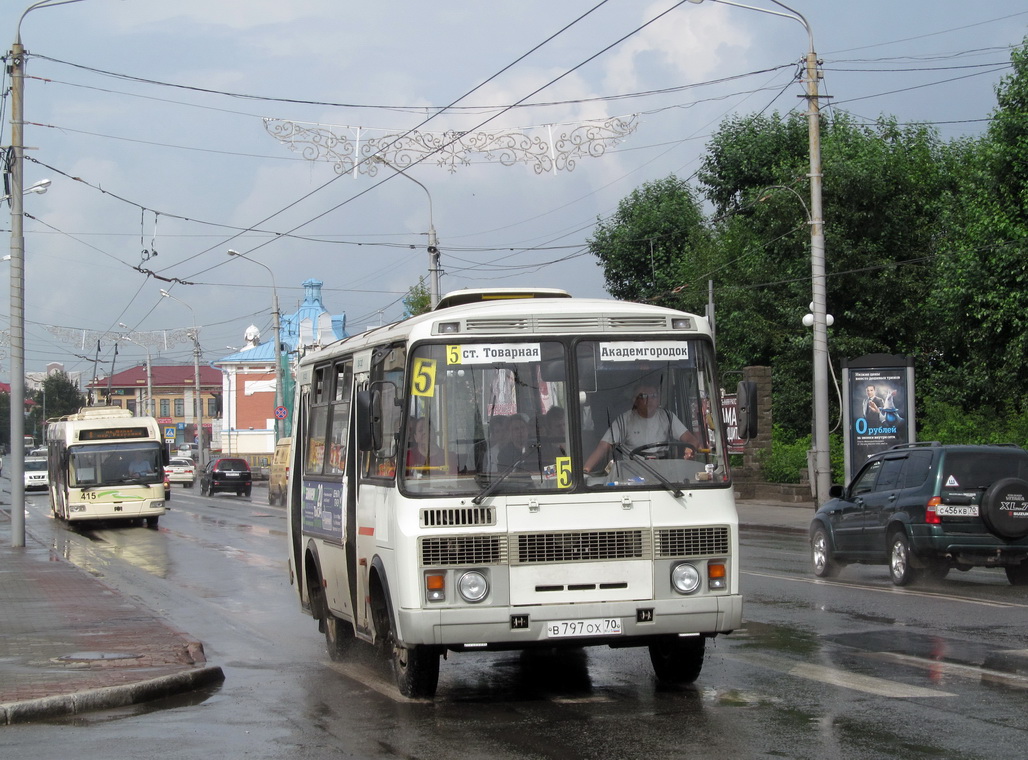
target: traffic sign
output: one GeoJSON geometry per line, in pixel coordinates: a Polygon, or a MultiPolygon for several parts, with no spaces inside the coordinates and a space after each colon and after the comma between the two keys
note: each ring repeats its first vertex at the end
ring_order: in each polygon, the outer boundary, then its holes
{"type": "Polygon", "coordinates": [[[164,436],[167,442],[174,441],[176,437],[176,428],[173,426],[164,426],[164,436]]]}
{"type": "Polygon", "coordinates": [[[281,420],[286,419],[288,413],[287,409],[283,406],[278,406],[275,410],[275,418],[281,420]]]}

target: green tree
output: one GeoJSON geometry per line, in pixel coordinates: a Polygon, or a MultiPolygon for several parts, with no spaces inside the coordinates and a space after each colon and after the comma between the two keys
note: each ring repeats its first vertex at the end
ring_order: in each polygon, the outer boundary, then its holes
{"type": "MultiPolygon", "coordinates": [[[[800,324],[811,300],[810,241],[807,174],[809,145],[804,116],[798,114],[781,119],[777,115],[727,119],[713,139],[699,175],[706,196],[715,207],[714,278],[719,351],[724,365],[734,369],[753,363],[771,365],[775,384],[775,419],[795,434],[810,430],[812,335],[800,324]]],[[[947,175],[940,169],[945,148],[932,130],[922,127],[902,127],[885,118],[871,126],[859,125],[845,115],[823,123],[821,132],[828,310],[836,321],[829,335],[829,348],[836,368],[840,358],[871,353],[918,353],[924,325],[909,318],[908,304],[922,304],[931,286],[931,251],[943,228],[944,212],[951,190],[947,175]]]]}
{"type": "Polygon", "coordinates": [[[38,442],[42,442],[44,425],[46,420],[77,412],[85,403],[85,398],[76,385],[64,371],[55,371],[46,376],[40,389],[28,394],[34,403],[26,423],[26,434],[33,434],[38,442]]]}
{"type": "Polygon", "coordinates": [[[404,319],[431,311],[431,300],[430,293],[424,282],[424,277],[419,277],[418,283],[410,288],[407,294],[403,299],[404,309],[404,319]]]}
{"type": "Polygon", "coordinates": [[[986,134],[981,139],[964,141],[954,146],[950,169],[959,184],[959,201],[951,209],[954,235],[943,241],[928,310],[934,344],[927,370],[938,393],[952,406],[964,409],[988,408],[1000,413],[1020,411],[1028,377],[1028,272],[1024,263],[1028,254],[1028,47],[1024,44],[1012,53],[1013,71],[997,86],[997,106],[986,134]]]}
{"type": "Polygon", "coordinates": [[[703,224],[703,216],[695,193],[684,180],[670,176],[663,179],[645,183],[620,202],[614,214],[608,220],[600,220],[588,243],[589,249],[600,261],[603,267],[607,290],[616,298],[634,301],[647,301],[670,305],[681,303],[681,276],[694,280],[706,267],[702,260],[707,248],[707,236],[703,224]]]}

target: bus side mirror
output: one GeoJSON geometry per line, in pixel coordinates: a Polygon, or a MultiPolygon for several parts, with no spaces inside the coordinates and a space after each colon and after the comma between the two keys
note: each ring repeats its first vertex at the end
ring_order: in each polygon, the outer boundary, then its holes
{"type": "Polygon", "coordinates": [[[756,382],[750,381],[741,381],[737,387],[737,416],[738,438],[746,440],[755,438],[758,432],[758,419],[757,386],[756,382]]]}

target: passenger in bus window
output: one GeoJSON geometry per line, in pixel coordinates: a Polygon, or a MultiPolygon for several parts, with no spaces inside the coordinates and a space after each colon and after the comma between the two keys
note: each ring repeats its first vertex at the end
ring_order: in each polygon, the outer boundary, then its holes
{"type": "Polygon", "coordinates": [[[538,468],[537,459],[538,444],[533,442],[528,419],[524,414],[517,413],[507,417],[507,441],[500,448],[497,454],[497,470],[502,472],[512,468],[527,471],[533,469],[533,462],[538,468]]]}
{"type": "MultiPolygon", "coordinates": [[[[606,462],[615,444],[631,450],[644,445],[680,441],[688,445],[683,448],[683,458],[692,459],[700,445],[696,436],[674,414],[659,405],[659,389],[650,383],[637,386],[633,394],[632,408],[615,419],[585,463],[584,470],[587,474],[600,464],[606,462]]],[[[655,446],[644,453],[648,456],[661,456],[659,448],[655,446]]]]}
{"type": "Polygon", "coordinates": [[[540,427],[541,433],[541,458],[544,463],[553,463],[559,457],[567,456],[566,423],[566,413],[563,407],[553,405],[543,416],[540,427]]]}
{"type": "Polygon", "coordinates": [[[410,443],[407,453],[406,464],[409,473],[419,472],[424,476],[447,466],[445,452],[432,441],[431,430],[428,417],[421,417],[413,420],[413,438],[410,443]]]}
{"type": "Polygon", "coordinates": [[[494,415],[490,418],[488,430],[488,455],[487,470],[493,472],[500,470],[499,462],[501,454],[510,442],[509,429],[509,417],[502,415],[494,415]]]}

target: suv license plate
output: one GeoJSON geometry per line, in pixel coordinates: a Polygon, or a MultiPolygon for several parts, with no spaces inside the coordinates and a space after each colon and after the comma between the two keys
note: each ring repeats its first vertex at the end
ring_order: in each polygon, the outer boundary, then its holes
{"type": "Polygon", "coordinates": [[[623,633],[621,620],[617,618],[606,618],[602,619],[593,619],[553,621],[546,624],[547,638],[562,638],[611,635],[619,635],[623,633]]]}
{"type": "Polygon", "coordinates": [[[979,517],[979,509],[978,505],[951,505],[941,504],[936,507],[936,514],[940,516],[975,517],[979,517]]]}

